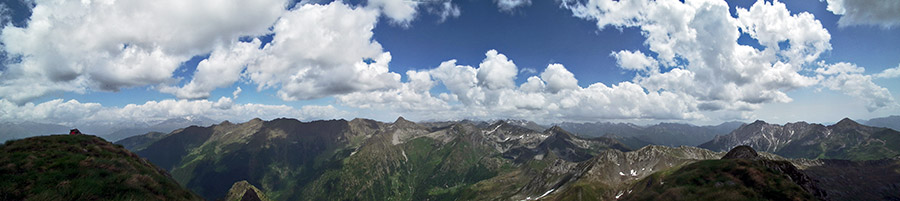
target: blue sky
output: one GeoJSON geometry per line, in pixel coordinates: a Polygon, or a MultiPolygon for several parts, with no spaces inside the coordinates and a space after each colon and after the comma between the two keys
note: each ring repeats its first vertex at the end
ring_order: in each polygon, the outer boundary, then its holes
{"type": "Polygon", "coordinates": [[[287,117],[305,120],[365,117],[388,122],[401,115],[413,120],[524,119],[545,123],[569,121],[680,122],[703,124],[760,119],[778,123],[798,121],[834,122],[844,117],[863,119],[898,114],[897,96],[900,92],[900,15],[895,4],[871,5],[865,1],[672,1],[600,1],[487,0],[405,1],[399,0],[286,2],[282,0],[216,2],[219,7],[207,7],[204,0],[181,5],[176,1],[144,2],[62,2],[37,0],[0,3],[3,27],[0,36],[3,63],[0,72],[0,122],[32,121],[72,125],[124,121],[154,121],[186,115],[200,115],[219,120],[244,121],[254,117],[270,118],[287,117]]]}

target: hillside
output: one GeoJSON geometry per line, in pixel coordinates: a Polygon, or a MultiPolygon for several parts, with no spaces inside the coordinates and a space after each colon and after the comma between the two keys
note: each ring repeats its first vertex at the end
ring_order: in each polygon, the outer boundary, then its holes
{"type": "Polygon", "coordinates": [[[0,146],[0,179],[0,200],[201,200],[198,196],[183,188],[163,170],[155,166],[119,145],[115,145],[95,136],[85,135],[49,135],[10,141],[0,146]]]}
{"type": "Polygon", "coordinates": [[[705,160],[690,164],[683,167],[656,173],[636,182],[632,188],[617,195],[616,199],[627,200],[788,200],[816,200],[823,199],[825,194],[812,184],[812,179],[789,162],[769,160],[760,157],[752,148],[745,146],[740,146],[733,149],[719,160],[705,160]]]}
{"type": "Polygon", "coordinates": [[[900,132],[891,129],[866,126],[846,118],[835,124],[828,126],[803,122],[789,123],[784,125],[770,124],[762,121],[758,121],[742,126],[727,135],[717,137],[712,140],[701,145],[699,147],[717,151],[723,151],[739,145],[748,145],[758,150],[773,153],[790,158],[829,159],[862,160],[873,160],[891,158],[900,155],[900,132]]]}

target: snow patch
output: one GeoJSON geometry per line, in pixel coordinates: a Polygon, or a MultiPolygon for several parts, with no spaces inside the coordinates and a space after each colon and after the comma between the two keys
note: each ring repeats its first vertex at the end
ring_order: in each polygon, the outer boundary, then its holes
{"type": "Polygon", "coordinates": [[[539,196],[534,198],[530,197],[527,197],[523,200],[521,201],[536,200],[537,200],[546,196],[554,191],[555,191],[555,189],[551,189],[547,191],[546,192],[539,196]]]}
{"type": "Polygon", "coordinates": [[[401,150],[402,155],[404,158],[406,162],[408,162],[408,158],[407,155],[406,155],[404,150],[401,150]]]}
{"type": "Polygon", "coordinates": [[[636,178],[637,175],[635,170],[633,168],[630,172],[631,176],[635,176],[636,178]]]}
{"type": "Polygon", "coordinates": [[[488,132],[489,133],[493,133],[498,129],[500,129],[498,128],[502,125],[497,125],[495,128],[488,132]]]}
{"type": "Polygon", "coordinates": [[[624,173],[620,171],[619,174],[621,176],[625,176],[625,174],[624,173]]]}
{"type": "Polygon", "coordinates": [[[619,199],[623,194],[624,196],[624,191],[621,191],[616,194],[615,199],[619,199]]]}

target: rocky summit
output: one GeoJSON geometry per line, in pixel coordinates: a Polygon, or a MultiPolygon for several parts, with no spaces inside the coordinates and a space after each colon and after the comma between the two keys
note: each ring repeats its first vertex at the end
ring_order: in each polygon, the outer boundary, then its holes
{"type": "Polygon", "coordinates": [[[865,126],[847,118],[829,126],[803,122],[789,123],[784,125],[770,124],[763,121],[758,121],[739,127],[727,135],[714,137],[711,141],[701,144],[699,147],[717,151],[725,151],[737,146],[744,145],[749,146],[757,150],[773,153],[790,158],[828,159],[863,160],[873,160],[894,157],[900,155],[900,132],[887,128],[865,126]]]}

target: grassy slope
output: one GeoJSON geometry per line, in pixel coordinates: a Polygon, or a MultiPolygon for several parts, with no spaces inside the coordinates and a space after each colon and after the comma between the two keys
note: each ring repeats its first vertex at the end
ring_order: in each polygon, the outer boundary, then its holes
{"type": "Polygon", "coordinates": [[[200,198],[180,186],[163,171],[119,145],[115,145],[94,136],[84,135],[52,135],[9,141],[0,147],[0,179],[0,200],[201,200],[200,198]]]}
{"type": "Polygon", "coordinates": [[[815,198],[778,171],[767,167],[758,161],[742,159],[725,159],[723,160],[706,160],[687,165],[677,170],[658,172],[636,183],[631,194],[625,195],[624,200],[815,200],[815,198]]]}
{"type": "Polygon", "coordinates": [[[496,176],[501,168],[511,169],[499,157],[483,147],[475,146],[462,138],[458,138],[445,144],[426,137],[419,137],[396,147],[392,146],[385,140],[376,139],[357,153],[345,159],[340,169],[329,170],[311,185],[304,194],[312,195],[303,199],[319,200],[321,199],[336,200],[453,200],[461,195],[476,182],[496,176]]]}
{"type": "Polygon", "coordinates": [[[869,137],[852,130],[844,131],[835,131],[842,133],[839,135],[833,135],[828,139],[815,144],[808,144],[803,142],[814,141],[810,139],[802,139],[790,144],[784,148],[775,153],[790,158],[830,159],[857,160],[875,160],[895,157],[900,155],[900,135],[897,131],[886,129],[875,130],[869,137]]]}

